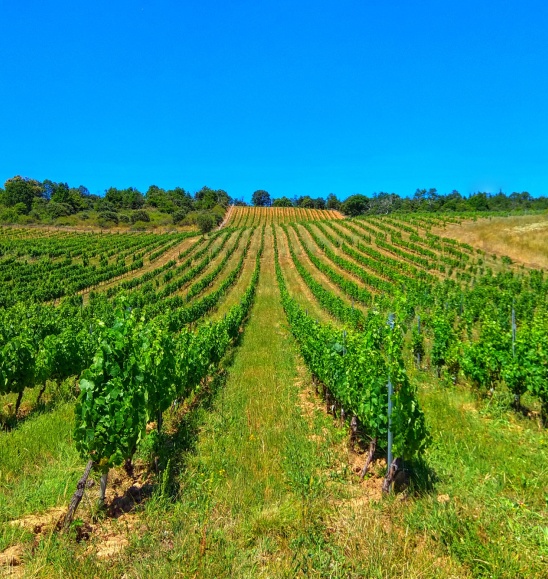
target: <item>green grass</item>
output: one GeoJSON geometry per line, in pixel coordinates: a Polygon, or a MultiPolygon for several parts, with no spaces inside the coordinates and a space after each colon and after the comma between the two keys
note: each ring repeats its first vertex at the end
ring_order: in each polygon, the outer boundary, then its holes
{"type": "Polygon", "coordinates": [[[39,514],[55,506],[66,505],[83,470],[82,462],[74,448],[72,440],[73,418],[73,403],[61,403],[53,411],[35,414],[23,422],[14,431],[0,433],[0,551],[7,546],[16,542],[25,535],[20,531],[16,532],[7,522],[30,514],[39,514]]]}
{"type": "Polygon", "coordinates": [[[430,423],[434,441],[425,458],[437,479],[434,492],[417,500],[406,515],[405,522],[417,531],[428,534],[454,558],[468,567],[474,576],[497,577],[546,577],[548,573],[548,441],[545,431],[540,430],[533,421],[519,417],[510,411],[489,414],[485,409],[486,403],[476,400],[471,392],[465,388],[447,389],[422,379],[421,402],[430,423]]]}

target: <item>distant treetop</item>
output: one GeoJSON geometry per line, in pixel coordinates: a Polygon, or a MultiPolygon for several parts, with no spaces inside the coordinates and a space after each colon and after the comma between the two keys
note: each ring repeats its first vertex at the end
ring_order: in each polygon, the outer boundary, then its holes
{"type": "Polygon", "coordinates": [[[256,190],[252,196],[252,204],[255,206],[263,207],[267,206],[271,206],[271,200],[270,195],[267,191],[263,190],[256,190]]]}

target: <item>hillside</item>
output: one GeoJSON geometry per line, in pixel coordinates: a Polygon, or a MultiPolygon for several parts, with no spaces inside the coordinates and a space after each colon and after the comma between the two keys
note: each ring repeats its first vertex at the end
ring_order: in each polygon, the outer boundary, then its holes
{"type": "Polygon", "coordinates": [[[548,213],[506,217],[498,217],[494,216],[467,221],[457,224],[451,224],[435,232],[442,234],[460,241],[466,241],[488,253],[500,256],[506,255],[516,262],[521,263],[528,267],[548,269],[548,213]]]}
{"type": "Polygon", "coordinates": [[[236,206],[232,208],[227,225],[236,227],[243,226],[249,226],[276,223],[285,223],[305,221],[341,219],[345,217],[338,211],[333,210],[311,209],[292,207],[254,207],[236,206]]]}

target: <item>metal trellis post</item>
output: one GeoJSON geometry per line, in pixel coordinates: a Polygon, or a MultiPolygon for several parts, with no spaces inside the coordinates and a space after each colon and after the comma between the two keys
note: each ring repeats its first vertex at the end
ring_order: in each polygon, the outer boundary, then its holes
{"type": "MultiPolygon", "coordinates": [[[[389,364],[388,387],[388,440],[387,461],[387,465],[389,470],[392,462],[392,453],[393,435],[391,425],[392,427],[392,406],[393,386],[391,381],[390,366],[391,361],[389,356],[389,364]]],[[[388,324],[392,332],[394,325],[394,314],[390,314],[388,320],[388,324]]]]}
{"type": "Polygon", "coordinates": [[[512,354],[514,358],[515,356],[515,351],[516,331],[515,310],[513,305],[512,310],[512,322],[511,320],[512,328],[512,354]]]}

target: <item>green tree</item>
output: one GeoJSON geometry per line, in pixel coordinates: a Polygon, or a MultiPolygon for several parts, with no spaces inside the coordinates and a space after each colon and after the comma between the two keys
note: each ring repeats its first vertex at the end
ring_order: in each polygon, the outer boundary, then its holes
{"type": "Polygon", "coordinates": [[[283,196],[284,197],[278,198],[273,200],[272,205],[272,206],[277,207],[292,207],[293,205],[292,201],[287,197],[283,196]]]}
{"type": "Polygon", "coordinates": [[[327,209],[332,210],[339,210],[341,206],[341,203],[336,196],[332,193],[331,192],[328,196],[326,201],[326,205],[327,209]]]}
{"type": "Polygon", "coordinates": [[[94,204],[94,209],[99,212],[106,211],[112,212],[116,212],[116,207],[110,202],[103,197],[99,197],[94,204]]]}
{"type": "Polygon", "coordinates": [[[214,190],[205,186],[199,191],[195,193],[195,203],[196,209],[206,210],[211,209],[217,205],[227,208],[230,198],[224,190],[214,190]]]}
{"type": "Polygon", "coordinates": [[[105,193],[105,198],[104,196],[105,201],[109,203],[112,207],[117,209],[122,208],[123,204],[123,195],[122,191],[114,187],[110,187],[105,193]]]}
{"type": "Polygon", "coordinates": [[[202,213],[197,216],[196,221],[201,233],[206,233],[210,231],[215,227],[216,223],[216,219],[212,214],[208,213],[202,213]]]}
{"type": "Polygon", "coordinates": [[[310,196],[303,196],[298,199],[298,201],[297,206],[303,208],[310,208],[310,209],[314,208],[314,202],[310,196]]]}
{"type": "Polygon", "coordinates": [[[186,211],[187,212],[193,209],[194,205],[191,195],[182,188],[180,186],[168,191],[165,193],[170,200],[176,207],[186,211]]]}
{"type": "Polygon", "coordinates": [[[401,206],[402,202],[401,198],[397,195],[393,193],[381,192],[374,194],[372,199],[369,202],[369,212],[379,214],[388,214],[396,210],[401,206]]]}
{"type": "Polygon", "coordinates": [[[256,190],[252,196],[252,205],[260,207],[267,206],[271,206],[271,200],[270,195],[267,191],[263,190],[256,190]]]}
{"type": "Polygon", "coordinates": [[[342,212],[347,215],[354,216],[362,214],[367,212],[369,208],[370,204],[369,199],[363,195],[357,194],[351,196],[342,203],[341,208],[342,212]]]}
{"type": "Polygon", "coordinates": [[[23,203],[26,209],[26,213],[30,212],[32,206],[32,202],[35,197],[42,197],[44,192],[42,184],[39,181],[19,176],[15,176],[5,182],[4,203],[9,207],[13,207],[19,203],[23,203]]]}
{"type": "MultiPolygon", "coordinates": [[[[59,204],[70,207],[70,213],[74,213],[80,211],[91,208],[91,200],[89,192],[83,185],[76,188],[70,188],[67,183],[57,183],[50,180],[45,180],[42,184],[42,199],[59,204]]],[[[33,203],[33,210],[36,209],[33,203]]]]}
{"type": "Polygon", "coordinates": [[[55,184],[54,182],[54,186],[52,190],[50,200],[57,203],[70,203],[70,191],[69,187],[67,183],[61,183],[55,184]]]}
{"type": "Polygon", "coordinates": [[[217,197],[217,205],[220,205],[226,208],[230,203],[230,197],[227,192],[221,189],[220,189],[216,191],[217,197]]]}
{"type": "Polygon", "coordinates": [[[319,197],[313,200],[314,208],[322,210],[326,208],[326,202],[323,198],[319,197]]]}
{"type": "Polygon", "coordinates": [[[48,205],[48,201],[44,198],[40,198],[36,197],[33,199],[32,206],[32,212],[40,213],[44,213],[47,209],[48,205]]]}
{"type": "Polygon", "coordinates": [[[304,196],[301,201],[299,205],[300,207],[305,208],[314,208],[314,200],[309,196],[304,196]]]}
{"type": "Polygon", "coordinates": [[[155,185],[151,185],[148,189],[145,196],[147,206],[154,207],[165,213],[173,213],[177,207],[170,198],[165,190],[155,185]]]}
{"type": "Polygon", "coordinates": [[[139,209],[143,206],[145,201],[143,196],[136,188],[130,187],[126,189],[119,189],[112,187],[105,192],[105,200],[118,209],[139,209]]]}
{"type": "Polygon", "coordinates": [[[141,192],[140,192],[135,188],[131,187],[123,191],[123,207],[130,209],[141,209],[145,203],[145,199],[141,192]]]}
{"type": "Polygon", "coordinates": [[[487,195],[485,192],[478,192],[471,195],[468,199],[468,205],[475,211],[485,211],[489,210],[489,205],[487,195]]]}

